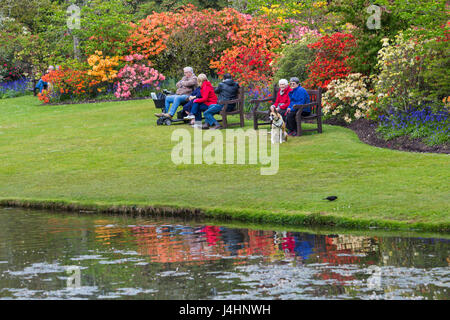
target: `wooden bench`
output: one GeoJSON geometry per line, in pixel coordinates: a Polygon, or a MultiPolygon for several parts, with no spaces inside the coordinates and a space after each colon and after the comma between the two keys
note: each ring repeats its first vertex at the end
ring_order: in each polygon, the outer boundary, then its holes
{"type": "Polygon", "coordinates": [[[245,92],[244,88],[240,86],[238,93],[237,99],[224,101],[218,101],[218,103],[224,106],[220,113],[219,113],[222,117],[222,127],[225,128],[236,126],[244,127],[244,110],[245,92]],[[240,115],[240,121],[233,123],[229,123],[227,116],[238,114],[240,115]],[[236,104],[236,105],[233,111],[227,111],[227,107],[232,104],[236,104]]]}
{"type": "MultiPolygon", "coordinates": [[[[318,133],[322,133],[322,93],[320,88],[317,90],[306,90],[309,95],[311,103],[303,105],[293,105],[294,109],[299,110],[296,114],[297,130],[297,136],[301,136],[303,132],[308,131],[317,131],[318,133]],[[317,122],[317,128],[304,130],[302,128],[301,123],[306,121],[310,121],[315,119],[317,122]],[[306,108],[311,107],[311,114],[308,116],[302,116],[302,109],[306,108]]],[[[274,91],[272,97],[265,99],[254,99],[249,102],[256,105],[252,108],[254,127],[255,130],[258,130],[259,126],[272,124],[269,118],[270,110],[264,110],[262,104],[270,101],[271,105],[275,102],[278,91],[278,86],[274,86],[274,91]]]]}

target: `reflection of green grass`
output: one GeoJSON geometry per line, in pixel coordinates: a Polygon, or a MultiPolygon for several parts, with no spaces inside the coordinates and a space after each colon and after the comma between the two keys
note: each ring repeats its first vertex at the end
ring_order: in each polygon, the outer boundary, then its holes
{"type": "MultiPolygon", "coordinates": [[[[170,156],[175,143],[170,141],[172,131],[183,126],[156,126],[155,109],[150,100],[59,106],[41,106],[38,100],[28,96],[0,101],[0,199],[74,203],[90,206],[133,205],[169,206],[179,208],[198,208],[210,213],[213,217],[275,223],[298,224],[333,223],[342,226],[362,227],[375,226],[394,228],[408,227],[440,231],[450,231],[448,205],[449,155],[408,153],[377,148],[361,143],[352,131],[339,127],[325,125],[323,134],[312,134],[298,138],[292,138],[280,147],[280,170],[275,176],[260,176],[260,165],[173,165],[170,156]],[[340,198],[334,202],[322,201],[327,195],[336,195],[340,198]]],[[[252,128],[249,121],[246,128],[252,128]]]]}

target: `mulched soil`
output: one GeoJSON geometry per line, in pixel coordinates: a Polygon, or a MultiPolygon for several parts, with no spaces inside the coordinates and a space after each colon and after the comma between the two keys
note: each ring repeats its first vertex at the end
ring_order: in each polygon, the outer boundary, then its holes
{"type": "Polygon", "coordinates": [[[358,136],[361,141],[373,146],[403,151],[427,153],[439,153],[450,154],[450,143],[442,144],[443,145],[430,146],[426,144],[419,138],[414,139],[407,136],[403,136],[392,139],[388,141],[384,140],[379,133],[376,132],[377,126],[377,122],[365,119],[359,119],[349,124],[331,119],[323,121],[325,124],[342,126],[353,130],[358,136]]]}

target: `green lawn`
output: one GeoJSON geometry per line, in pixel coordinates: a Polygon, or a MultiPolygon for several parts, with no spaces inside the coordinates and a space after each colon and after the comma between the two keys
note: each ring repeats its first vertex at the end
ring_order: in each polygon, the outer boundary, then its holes
{"type": "Polygon", "coordinates": [[[171,162],[171,152],[176,143],[171,141],[171,132],[181,126],[156,126],[155,109],[151,100],[58,106],[44,106],[34,97],[27,96],[13,99],[0,100],[0,200],[11,199],[29,201],[62,201],[87,205],[111,206],[120,204],[182,207],[202,209],[213,216],[275,222],[294,223],[308,217],[310,221],[332,221],[341,225],[366,227],[370,224],[395,228],[413,227],[431,230],[450,231],[449,201],[449,156],[442,154],[416,154],[377,148],[362,143],[352,131],[341,127],[324,126],[324,133],[289,139],[288,143],[280,146],[280,167],[277,175],[261,176],[260,165],[176,165],[171,162]],[[336,195],[340,198],[335,202],[322,201],[328,195],[336,195]]]}

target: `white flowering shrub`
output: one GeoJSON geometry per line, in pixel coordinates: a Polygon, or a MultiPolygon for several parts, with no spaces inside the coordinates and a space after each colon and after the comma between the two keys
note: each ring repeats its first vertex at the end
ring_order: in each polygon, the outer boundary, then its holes
{"type": "Polygon", "coordinates": [[[377,103],[381,108],[386,110],[390,108],[406,111],[412,104],[414,106],[420,104],[422,97],[420,90],[423,86],[423,80],[421,76],[421,72],[423,68],[424,57],[425,53],[423,49],[424,45],[427,40],[409,39],[401,31],[392,42],[387,38],[382,39],[383,44],[378,53],[378,59],[377,68],[379,72],[374,81],[376,94],[376,99],[377,103]]]}
{"type": "Polygon", "coordinates": [[[323,112],[326,118],[334,118],[342,120],[350,124],[353,120],[365,117],[370,109],[374,102],[372,93],[368,89],[369,79],[359,73],[352,73],[345,78],[334,80],[329,83],[328,89],[324,94],[322,99],[323,103],[323,112]]]}

